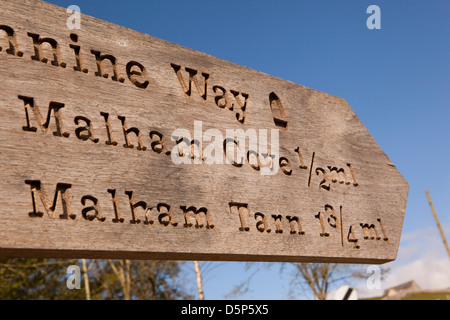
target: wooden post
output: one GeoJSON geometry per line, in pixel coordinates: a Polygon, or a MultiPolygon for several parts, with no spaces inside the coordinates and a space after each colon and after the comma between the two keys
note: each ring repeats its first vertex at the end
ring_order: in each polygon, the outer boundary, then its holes
{"type": "Polygon", "coordinates": [[[91,300],[91,296],[89,282],[88,268],[87,266],[86,259],[82,259],[82,263],[83,269],[84,279],[86,295],[86,300],[91,300]]]}
{"type": "Polygon", "coordinates": [[[445,235],[440,223],[436,212],[434,206],[432,202],[431,196],[429,194],[428,190],[425,190],[426,195],[428,199],[432,212],[435,219],[440,233],[444,243],[444,245],[449,256],[450,259],[450,251],[449,246],[446,240],[445,235]]]}
{"type": "Polygon", "coordinates": [[[194,261],[195,271],[197,282],[198,291],[199,295],[199,300],[205,300],[203,288],[202,281],[200,266],[198,261],[194,261]]]}

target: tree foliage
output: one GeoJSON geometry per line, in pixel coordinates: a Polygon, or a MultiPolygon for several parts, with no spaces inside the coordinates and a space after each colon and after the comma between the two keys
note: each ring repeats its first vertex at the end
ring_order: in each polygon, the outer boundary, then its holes
{"type": "MultiPolygon", "coordinates": [[[[344,284],[350,284],[358,280],[367,279],[368,275],[361,270],[367,270],[367,266],[356,264],[317,263],[293,263],[294,269],[292,285],[297,287],[294,289],[302,288],[304,293],[308,292],[312,293],[315,299],[320,300],[326,300],[330,290],[335,289],[340,285],[344,284]]],[[[380,268],[380,275],[383,279],[389,272],[389,268],[380,268]]]]}
{"type": "Polygon", "coordinates": [[[83,269],[81,260],[18,259],[2,259],[0,263],[0,300],[85,300],[88,296],[92,299],[113,300],[129,299],[138,300],[167,300],[191,298],[188,292],[184,289],[183,280],[180,275],[181,262],[169,261],[92,260],[87,260],[88,270],[81,271],[81,290],[69,290],[66,285],[67,277],[67,268],[71,265],[76,265],[83,269]],[[85,283],[85,275],[89,283],[89,295],[87,295],[85,283]]]}

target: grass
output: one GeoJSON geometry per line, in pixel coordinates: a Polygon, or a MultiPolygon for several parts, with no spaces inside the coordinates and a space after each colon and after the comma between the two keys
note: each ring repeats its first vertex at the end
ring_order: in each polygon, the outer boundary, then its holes
{"type": "Polygon", "coordinates": [[[415,293],[408,296],[401,300],[450,300],[450,293],[448,292],[422,292],[418,293],[415,293]]]}
{"type": "MultiPolygon", "coordinates": [[[[450,300],[450,292],[417,292],[419,293],[414,293],[405,297],[400,300],[450,300]]],[[[381,297],[376,297],[361,299],[362,300],[381,300],[385,297],[383,296],[379,296],[381,297]]]]}

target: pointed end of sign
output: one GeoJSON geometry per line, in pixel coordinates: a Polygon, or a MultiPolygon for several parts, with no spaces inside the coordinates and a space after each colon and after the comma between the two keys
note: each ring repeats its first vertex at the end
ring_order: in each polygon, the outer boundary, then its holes
{"type": "Polygon", "coordinates": [[[391,162],[387,162],[387,165],[395,168],[396,166],[391,162]]]}

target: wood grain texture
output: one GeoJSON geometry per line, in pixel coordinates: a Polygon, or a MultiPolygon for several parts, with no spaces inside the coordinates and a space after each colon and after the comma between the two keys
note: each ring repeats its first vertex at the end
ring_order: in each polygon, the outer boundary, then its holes
{"type": "Polygon", "coordinates": [[[0,256],[8,257],[94,258],[332,262],[359,263],[384,263],[396,259],[408,193],[408,184],[360,121],[345,100],[103,21],[82,14],[81,30],[68,30],[66,9],[35,0],[1,0],[0,25],[0,220],[0,256]],[[217,139],[217,153],[224,142],[227,130],[265,132],[278,129],[280,151],[271,150],[279,167],[274,175],[263,175],[256,156],[263,160],[264,151],[245,149],[244,165],[207,164],[206,147],[215,146],[204,132],[223,134],[224,140],[217,139]],[[190,164],[176,164],[171,160],[180,145],[172,137],[177,128],[191,133],[190,140],[202,139],[202,148],[190,147],[194,155],[202,155],[190,164]],[[201,123],[202,134],[194,133],[194,123],[201,123]]]}

